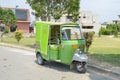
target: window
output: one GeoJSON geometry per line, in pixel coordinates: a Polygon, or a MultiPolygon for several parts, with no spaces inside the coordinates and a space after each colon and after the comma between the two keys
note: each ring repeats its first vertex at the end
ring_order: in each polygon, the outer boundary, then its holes
{"type": "Polygon", "coordinates": [[[93,29],[93,26],[82,26],[83,29],[93,29]]]}
{"type": "Polygon", "coordinates": [[[82,37],[80,30],[80,28],[78,27],[63,27],[62,30],[62,39],[65,40],[76,40],[81,39],[81,35],[82,37]]]}

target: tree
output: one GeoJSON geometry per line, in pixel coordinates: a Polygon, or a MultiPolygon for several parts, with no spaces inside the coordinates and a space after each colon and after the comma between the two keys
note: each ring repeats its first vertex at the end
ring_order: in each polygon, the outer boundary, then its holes
{"type": "Polygon", "coordinates": [[[0,6],[0,20],[4,19],[3,18],[3,14],[4,16],[3,11],[3,10],[0,6]]]}
{"type": "Polygon", "coordinates": [[[4,9],[0,7],[0,17],[1,23],[0,24],[5,24],[5,28],[2,34],[1,33],[1,37],[7,32],[10,31],[6,28],[8,27],[13,26],[15,25],[17,20],[15,15],[13,11],[9,9],[4,9]],[[9,31],[7,31],[7,30],[8,30],[9,31]]]}
{"type": "Polygon", "coordinates": [[[80,8],[80,0],[66,0],[66,6],[65,4],[66,12],[68,15],[69,17],[69,15],[72,16],[72,21],[74,22],[78,21],[79,12],[80,8]]]}
{"type": "Polygon", "coordinates": [[[15,15],[13,11],[9,9],[7,10],[6,8],[3,12],[4,16],[3,17],[3,23],[9,26],[14,26],[15,25],[17,20],[15,15]]]}
{"type": "Polygon", "coordinates": [[[72,21],[75,22],[78,20],[79,10],[80,6],[79,8],[80,0],[27,0],[28,4],[30,4],[30,5],[35,12],[34,11],[34,15],[37,17],[40,17],[43,21],[47,21],[45,20],[49,21],[49,20],[52,16],[55,20],[56,21],[57,20],[64,14],[72,15],[72,21]]]}
{"type": "Polygon", "coordinates": [[[51,1],[49,0],[27,0],[28,4],[29,3],[33,10],[35,10],[34,14],[36,17],[40,17],[43,21],[48,20],[49,16],[50,18],[51,5],[51,1]]]}
{"type": "Polygon", "coordinates": [[[94,35],[94,32],[84,32],[83,34],[85,38],[86,44],[86,52],[87,54],[92,43],[94,35]]]}
{"type": "Polygon", "coordinates": [[[13,11],[9,9],[2,9],[0,6],[0,19],[2,20],[1,24],[2,23],[8,26],[14,26],[16,23],[17,19],[13,11]]]}
{"type": "Polygon", "coordinates": [[[65,0],[53,0],[52,3],[54,5],[51,5],[52,10],[51,11],[51,15],[55,20],[56,22],[59,18],[60,20],[60,18],[65,12],[65,0]]]}

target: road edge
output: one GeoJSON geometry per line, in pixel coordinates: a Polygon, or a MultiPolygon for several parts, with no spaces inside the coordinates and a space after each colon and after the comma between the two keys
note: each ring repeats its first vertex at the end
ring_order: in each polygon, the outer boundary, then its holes
{"type": "Polygon", "coordinates": [[[97,66],[89,64],[88,63],[88,67],[101,72],[113,74],[117,76],[120,76],[120,73],[107,69],[97,66]]]}
{"type": "MultiPolygon", "coordinates": [[[[120,76],[120,73],[112,71],[112,70],[107,69],[97,66],[89,64],[88,63],[88,67],[92,68],[93,69],[97,69],[95,70],[101,71],[107,73],[111,73],[115,75],[120,76]]],[[[28,50],[34,52],[35,50],[31,48],[18,45],[9,44],[5,43],[1,43],[0,41],[0,46],[3,46],[8,47],[21,49],[28,50]]]]}

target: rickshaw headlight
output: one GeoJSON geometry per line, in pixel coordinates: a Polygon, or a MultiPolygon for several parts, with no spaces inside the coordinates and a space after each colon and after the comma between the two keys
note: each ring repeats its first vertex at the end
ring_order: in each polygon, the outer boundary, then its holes
{"type": "Polygon", "coordinates": [[[78,50],[77,48],[76,53],[81,54],[82,54],[82,52],[79,48],[78,50]]]}
{"type": "Polygon", "coordinates": [[[78,53],[81,54],[82,54],[82,53],[81,49],[78,53]]]}

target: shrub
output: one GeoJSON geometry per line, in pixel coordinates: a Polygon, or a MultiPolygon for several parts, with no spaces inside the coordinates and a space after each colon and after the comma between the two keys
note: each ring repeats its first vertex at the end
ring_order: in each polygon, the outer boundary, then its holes
{"type": "Polygon", "coordinates": [[[88,53],[88,51],[92,43],[94,34],[93,32],[83,32],[84,38],[85,36],[86,46],[86,53],[88,53]]]}
{"type": "Polygon", "coordinates": [[[5,26],[4,33],[6,33],[4,34],[9,33],[9,29],[8,26],[5,26]]]}
{"type": "Polygon", "coordinates": [[[116,28],[114,31],[114,37],[118,37],[118,30],[116,28]]]}
{"type": "Polygon", "coordinates": [[[103,35],[110,35],[112,31],[108,29],[105,29],[103,33],[103,35]]]}
{"type": "Polygon", "coordinates": [[[99,37],[101,37],[102,33],[102,28],[100,28],[99,33],[99,37]]]}
{"type": "Polygon", "coordinates": [[[19,31],[15,31],[14,36],[15,34],[15,39],[17,40],[18,44],[19,42],[22,38],[23,34],[22,31],[18,30],[19,31]]]}
{"type": "Polygon", "coordinates": [[[112,32],[112,30],[101,27],[99,31],[99,37],[102,35],[110,35],[112,32]]]}

